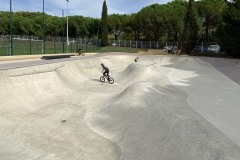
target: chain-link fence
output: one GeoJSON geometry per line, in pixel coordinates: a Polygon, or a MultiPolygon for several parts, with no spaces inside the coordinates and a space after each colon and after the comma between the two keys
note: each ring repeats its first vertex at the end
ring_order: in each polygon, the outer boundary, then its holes
{"type": "Polygon", "coordinates": [[[169,47],[170,46],[175,46],[179,48],[181,48],[181,43],[179,42],[166,42],[150,41],[130,41],[116,40],[118,41],[113,40],[109,40],[109,44],[110,46],[125,47],[135,48],[148,49],[164,49],[169,47]]]}
{"type": "MultiPolygon", "coordinates": [[[[159,49],[168,50],[181,49],[182,47],[182,46],[181,42],[167,42],[149,41],[133,41],[115,40],[109,40],[109,44],[110,46],[123,47],[137,48],[144,49],[159,49]]],[[[201,52],[207,52],[208,47],[211,45],[218,45],[218,43],[216,42],[197,42],[195,48],[192,48],[192,51],[201,52]]]]}
{"type": "MultiPolygon", "coordinates": [[[[100,49],[100,41],[82,38],[77,39],[69,38],[68,46],[66,38],[58,37],[46,37],[45,45],[40,37],[28,36],[13,36],[12,41],[12,49],[11,51],[10,35],[0,35],[0,56],[17,55],[22,55],[41,54],[46,53],[46,54],[69,53],[76,53],[80,47],[84,52],[92,52],[100,49]]],[[[109,46],[122,47],[134,48],[145,49],[159,49],[168,50],[181,49],[182,47],[181,42],[170,42],[148,41],[137,41],[115,40],[109,40],[109,46]]],[[[197,52],[207,52],[208,47],[211,45],[217,45],[217,42],[198,42],[193,50],[197,52]]]]}
{"type": "Polygon", "coordinates": [[[95,40],[78,38],[80,39],[69,38],[69,42],[67,46],[67,43],[66,38],[58,37],[46,37],[46,39],[45,44],[40,38],[31,36],[13,36],[12,39],[12,51],[11,48],[10,35],[0,35],[0,56],[17,55],[26,55],[41,54],[45,53],[46,54],[69,53],[76,53],[79,48],[80,48],[86,52],[91,52],[99,49],[100,47],[100,42],[95,40]]]}

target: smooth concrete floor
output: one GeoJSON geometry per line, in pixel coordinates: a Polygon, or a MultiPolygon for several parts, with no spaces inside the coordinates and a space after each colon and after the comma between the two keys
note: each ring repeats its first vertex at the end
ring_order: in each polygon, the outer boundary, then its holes
{"type": "Polygon", "coordinates": [[[213,58],[205,58],[182,56],[140,55],[135,55],[127,54],[106,54],[85,58],[81,58],[38,65],[31,65],[6,68],[0,71],[0,160],[139,160],[240,160],[240,68],[240,60],[213,58]],[[99,79],[102,73],[101,63],[109,67],[111,76],[115,79],[115,84],[101,83],[99,79]],[[135,56],[139,56],[139,62],[134,62],[135,56]]]}

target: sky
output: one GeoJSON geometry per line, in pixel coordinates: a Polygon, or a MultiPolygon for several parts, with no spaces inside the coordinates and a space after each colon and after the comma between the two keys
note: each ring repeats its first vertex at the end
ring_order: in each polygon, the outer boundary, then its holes
{"type": "MultiPolygon", "coordinates": [[[[13,12],[20,11],[38,12],[36,11],[42,12],[43,10],[43,1],[44,1],[44,9],[47,14],[61,17],[62,15],[62,10],[64,10],[64,14],[66,17],[67,13],[67,5],[68,7],[68,14],[69,16],[76,15],[80,15],[86,17],[100,18],[102,10],[103,0],[69,0],[69,4],[66,0],[16,0],[12,0],[12,8],[13,12]]],[[[114,14],[112,13],[123,14],[128,14],[135,13],[141,10],[142,8],[156,3],[163,4],[164,4],[169,2],[173,0],[106,0],[108,9],[108,14],[114,14]]],[[[0,0],[0,11],[9,11],[10,9],[10,0],[0,0]]]]}

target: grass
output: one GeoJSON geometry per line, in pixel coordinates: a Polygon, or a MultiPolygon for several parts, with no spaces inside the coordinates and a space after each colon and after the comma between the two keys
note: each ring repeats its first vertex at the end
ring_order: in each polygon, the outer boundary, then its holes
{"type": "MultiPolygon", "coordinates": [[[[30,45],[30,41],[14,41],[13,44],[13,55],[28,55],[32,54],[33,55],[38,54],[42,54],[42,42],[35,42],[33,41],[30,45]],[[31,47],[31,51],[30,53],[30,49],[31,47]]],[[[55,43],[46,41],[45,44],[45,53],[48,54],[54,54],[63,53],[63,46],[62,42],[57,42],[55,43]]],[[[98,47],[94,45],[78,44],[74,43],[70,43],[69,47],[68,48],[68,53],[76,53],[79,47],[83,49],[85,53],[86,52],[93,52],[93,51],[98,49],[98,47]]],[[[0,40],[0,56],[6,56],[8,55],[10,51],[9,42],[5,40],[0,40]]],[[[64,47],[64,53],[67,53],[67,47],[65,42],[64,47]]]]}
{"type": "MultiPolygon", "coordinates": [[[[136,53],[139,51],[144,51],[144,49],[135,48],[123,47],[111,46],[103,47],[99,49],[96,45],[89,45],[77,43],[70,43],[69,47],[68,48],[68,53],[76,53],[78,49],[79,48],[83,49],[85,53],[92,52],[100,53],[109,52],[119,52],[136,53]]],[[[15,39],[14,38],[13,43],[13,55],[28,55],[32,54],[33,55],[38,54],[42,54],[42,41],[19,40],[15,39]],[[31,47],[31,52],[30,50],[31,47]]],[[[62,42],[58,42],[46,41],[45,44],[45,53],[48,54],[63,53],[63,46],[62,42]]],[[[9,40],[7,39],[0,39],[0,56],[6,56],[8,55],[10,51],[9,44],[9,40]]],[[[67,53],[67,47],[65,42],[64,47],[64,53],[67,53]]]]}

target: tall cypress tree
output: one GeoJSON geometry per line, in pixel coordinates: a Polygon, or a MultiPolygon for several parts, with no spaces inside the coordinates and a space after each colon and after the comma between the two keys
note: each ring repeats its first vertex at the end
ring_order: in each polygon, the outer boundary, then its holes
{"type": "Polygon", "coordinates": [[[197,23],[197,14],[194,3],[195,3],[194,0],[189,0],[188,5],[188,7],[186,15],[184,21],[184,29],[183,33],[182,38],[183,51],[189,53],[193,50],[194,47],[197,40],[197,36],[199,29],[199,27],[197,23]]]}
{"type": "Polygon", "coordinates": [[[104,47],[108,45],[108,16],[107,9],[106,0],[104,0],[102,10],[102,19],[101,24],[102,22],[101,27],[101,34],[102,46],[104,47]]]}

